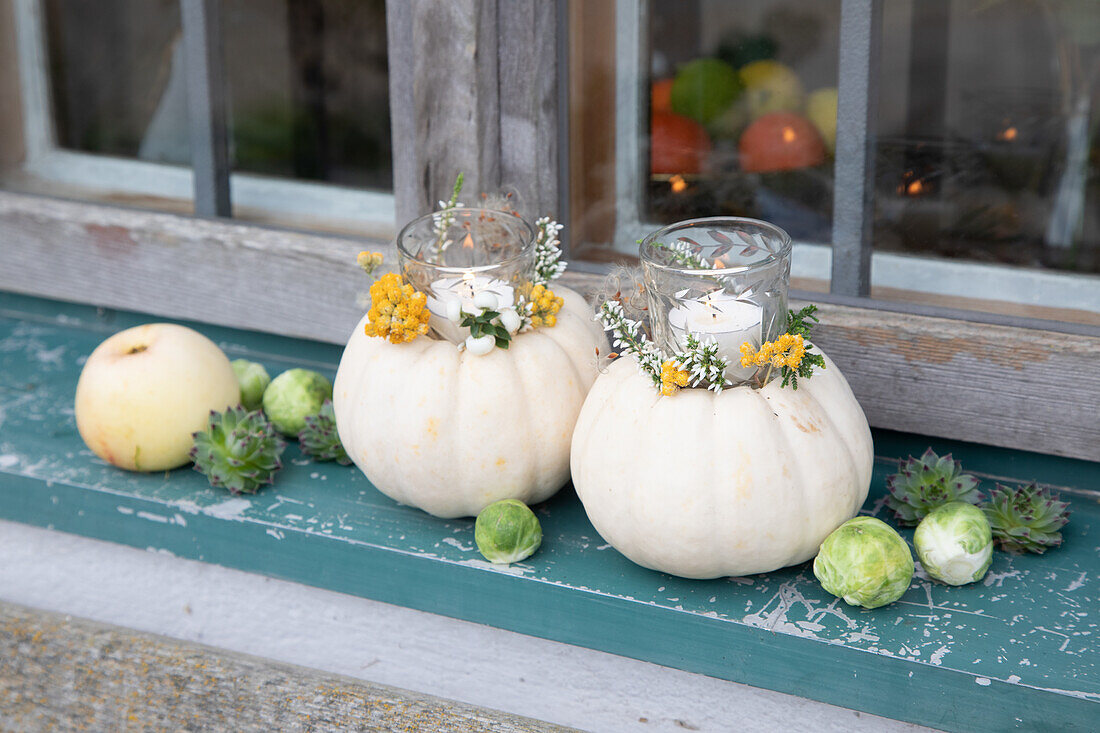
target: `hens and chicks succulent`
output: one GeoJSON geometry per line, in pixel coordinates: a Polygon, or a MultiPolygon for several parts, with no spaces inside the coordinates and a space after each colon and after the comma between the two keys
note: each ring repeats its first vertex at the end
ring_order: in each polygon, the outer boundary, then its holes
{"type": "Polygon", "coordinates": [[[302,452],[318,461],[334,460],[346,466],[351,462],[339,439],[331,403],[332,383],[319,373],[303,369],[291,369],[271,380],[262,365],[240,359],[232,363],[241,388],[241,406],[210,414],[206,428],[195,433],[191,455],[195,469],[206,475],[212,486],[224,488],[235,494],[252,493],[273,482],[274,476],[282,466],[281,456],[287,444],[282,436],[298,438],[302,452]]]}

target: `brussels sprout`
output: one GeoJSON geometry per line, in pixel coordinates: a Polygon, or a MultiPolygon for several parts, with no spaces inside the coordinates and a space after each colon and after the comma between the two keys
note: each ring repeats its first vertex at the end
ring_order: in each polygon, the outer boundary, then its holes
{"type": "Polygon", "coordinates": [[[324,402],[332,397],[332,384],[327,378],[316,372],[299,368],[284,371],[274,379],[263,393],[263,409],[267,417],[277,430],[285,435],[296,437],[305,426],[305,417],[318,414],[324,402]]]}
{"type": "Polygon", "coordinates": [[[969,503],[958,501],[945,504],[930,512],[919,524],[914,534],[914,545],[923,567],[932,578],[951,585],[962,585],[980,580],[986,573],[991,563],[993,545],[990,525],[981,509],[969,503]]]}
{"type": "Polygon", "coordinates": [[[270,376],[262,364],[242,359],[237,359],[230,363],[236,375],[240,388],[240,400],[243,407],[250,411],[258,409],[262,403],[263,393],[271,381],[270,376]]]}
{"type": "Polygon", "coordinates": [[[813,572],[826,591],[845,600],[848,604],[874,608],[893,602],[902,596],[909,586],[914,570],[914,564],[908,545],[894,529],[880,520],[867,516],[859,516],[844,523],[825,539],[814,562],[813,572]]]}
{"type": "Polygon", "coordinates": [[[486,559],[493,563],[506,564],[519,561],[528,557],[538,549],[542,540],[542,530],[536,515],[522,502],[511,498],[495,502],[482,510],[477,517],[475,524],[475,541],[479,550],[486,559]]]}

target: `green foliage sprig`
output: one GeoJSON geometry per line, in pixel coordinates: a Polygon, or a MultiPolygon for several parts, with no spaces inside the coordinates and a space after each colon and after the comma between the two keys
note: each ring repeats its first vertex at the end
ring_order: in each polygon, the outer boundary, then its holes
{"type": "Polygon", "coordinates": [[[781,387],[785,387],[790,386],[793,390],[797,390],[799,378],[809,379],[813,374],[813,368],[825,369],[826,366],[823,355],[807,351],[798,366],[794,368],[784,365],[781,369],[780,373],[782,377],[781,387]]]}
{"type": "Polygon", "coordinates": [[[465,312],[459,325],[470,328],[470,335],[476,339],[486,335],[494,336],[497,348],[508,349],[512,336],[504,326],[493,320],[498,320],[501,315],[500,311],[492,310],[483,310],[474,316],[465,312]]]}
{"type": "Polygon", "coordinates": [[[810,339],[812,328],[820,322],[816,314],[818,310],[816,305],[811,304],[800,309],[797,313],[792,310],[788,310],[788,323],[786,332],[792,335],[799,335],[806,339],[810,339]]]}
{"type": "MultiPolygon", "coordinates": [[[[780,373],[782,377],[781,387],[789,386],[796,391],[799,378],[807,379],[812,376],[814,368],[826,369],[826,365],[822,354],[808,350],[813,347],[807,344],[806,351],[797,367],[793,368],[785,364],[781,369],[780,373]]],[[[788,310],[788,322],[787,333],[793,336],[800,336],[806,341],[810,340],[812,328],[820,322],[816,315],[817,309],[816,305],[811,304],[800,309],[797,313],[792,310],[788,310]]]]}

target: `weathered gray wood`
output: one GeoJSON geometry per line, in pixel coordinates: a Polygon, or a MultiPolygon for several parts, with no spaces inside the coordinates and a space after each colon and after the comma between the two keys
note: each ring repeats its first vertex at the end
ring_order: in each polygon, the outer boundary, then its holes
{"type": "Polygon", "coordinates": [[[821,327],[815,341],[843,370],[872,425],[916,433],[1100,461],[1100,338],[826,304],[821,306],[821,327]]]}
{"type": "Polygon", "coordinates": [[[333,342],[344,342],[362,314],[356,298],[369,289],[369,281],[355,264],[357,251],[368,249],[384,252],[386,263],[395,263],[395,248],[388,242],[351,240],[248,226],[234,223],[0,192],[0,289],[115,308],[137,310],[160,316],[177,317],[333,342]]]}
{"type": "Polygon", "coordinates": [[[498,733],[534,733],[573,730],[500,712],[261,659],[240,655],[66,616],[0,603],[0,706],[5,731],[77,730],[392,731],[480,731],[498,733]]]}
{"type": "Polygon", "coordinates": [[[232,216],[230,197],[228,139],[228,105],[220,3],[210,0],[183,0],[180,7],[186,63],[187,96],[195,213],[204,216],[232,216]]]}
{"type": "Polygon", "coordinates": [[[561,219],[559,188],[559,110],[557,62],[558,21],[557,2],[542,0],[504,0],[498,8],[499,102],[500,128],[501,184],[516,189],[526,214],[532,219],[545,214],[561,219]]]}
{"type": "MultiPolygon", "coordinates": [[[[363,247],[382,251],[390,264],[396,260],[392,244],[316,236],[236,224],[0,192],[0,289],[338,343],[343,343],[364,311],[356,297],[367,290],[369,282],[355,266],[355,255],[363,247]]],[[[836,305],[821,304],[822,323],[817,340],[843,370],[874,426],[1100,461],[1100,338],[836,305]]],[[[562,282],[588,294],[597,290],[602,276],[569,271],[562,282]]]]}
{"type": "Polygon", "coordinates": [[[524,215],[553,214],[558,205],[558,106],[556,56],[557,21],[556,4],[525,0],[507,3],[496,0],[409,0],[389,0],[388,6],[395,183],[398,226],[432,209],[436,201],[448,195],[459,171],[466,175],[466,200],[480,192],[513,191],[524,215]]]}

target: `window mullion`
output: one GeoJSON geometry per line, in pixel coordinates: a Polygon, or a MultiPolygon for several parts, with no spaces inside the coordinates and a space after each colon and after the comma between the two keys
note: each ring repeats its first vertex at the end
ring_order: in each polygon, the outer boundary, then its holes
{"type": "Polygon", "coordinates": [[[223,55],[219,0],[181,0],[181,14],[185,55],[192,169],[194,182],[194,210],[196,215],[231,217],[227,131],[227,92],[223,55]]]}
{"type": "Polygon", "coordinates": [[[849,296],[867,296],[870,291],[872,240],[874,205],[874,157],[873,140],[877,107],[877,93],[882,10],[881,0],[842,0],[840,25],[839,78],[839,98],[836,148],[831,293],[849,296]]]}

